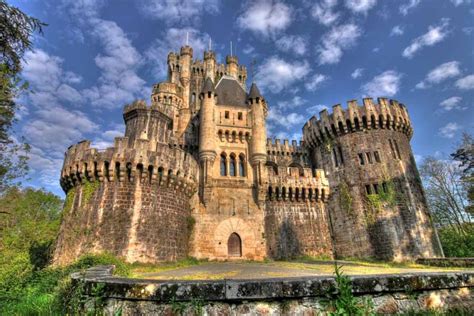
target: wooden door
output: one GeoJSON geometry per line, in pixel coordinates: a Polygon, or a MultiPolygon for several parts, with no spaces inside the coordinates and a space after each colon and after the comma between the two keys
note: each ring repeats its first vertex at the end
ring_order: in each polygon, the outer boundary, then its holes
{"type": "Polygon", "coordinates": [[[233,257],[241,257],[242,255],[242,246],[241,239],[239,235],[235,233],[232,233],[229,238],[228,241],[228,256],[233,257]]]}

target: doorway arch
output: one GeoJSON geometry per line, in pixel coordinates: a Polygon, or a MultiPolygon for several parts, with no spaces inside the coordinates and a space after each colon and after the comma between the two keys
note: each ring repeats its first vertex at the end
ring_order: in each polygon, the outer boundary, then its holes
{"type": "Polygon", "coordinates": [[[240,236],[236,233],[234,231],[229,237],[227,245],[228,245],[228,256],[231,257],[241,257],[242,255],[242,244],[240,236]]]}

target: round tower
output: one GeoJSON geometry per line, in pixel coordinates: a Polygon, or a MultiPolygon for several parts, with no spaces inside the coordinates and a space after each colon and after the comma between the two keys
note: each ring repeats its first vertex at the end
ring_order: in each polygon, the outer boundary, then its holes
{"type": "Polygon", "coordinates": [[[236,56],[232,56],[228,55],[226,58],[226,74],[236,79],[238,79],[239,71],[238,63],[238,59],[236,56]]]}
{"type": "Polygon", "coordinates": [[[205,72],[205,76],[206,78],[210,78],[213,82],[215,81],[216,63],[216,59],[215,52],[211,50],[204,52],[204,60],[205,72]]]}
{"type": "Polygon", "coordinates": [[[372,257],[397,261],[421,257],[433,257],[441,254],[435,230],[433,226],[411,148],[410,141],[413,131],[406,107],[395,100],[378,99],[378,104],[374,104],[371,98],[365,98],[361,107],[354,101],[348,101],[348,109],[344,110],[340,105],[334,105],[332,115],[325,110],[320,112],[319,119],[313,116],[303,127],[303,138],[311,153],[313,167],[325,169],[332,191],[329,203],[330,222],[337,257],[372,257]]]}
{"type": "Polygon", "coordinates": [[[177,83],[179,79],[179,70],[178,57],[174,52],[170,52],[168,55],[167,59],[168,69],[168,81],[172,83],[177,83]]]}
{"type": "Polygon", "coordinates": [[[205,82],[200,95],[201,102],[200,115],[199,144],[199,159],[201,167],[201,189],[202,187],[201,196],[203,201],[205,204],[208,198],[205,193],[205,187],[208,182],[208,176],[211,172],[211,168],[216,156],[216,137],[214,117],[214,110],[216,103],[216,95],[214,85],[210,78],[206,78],[205,82]]]}

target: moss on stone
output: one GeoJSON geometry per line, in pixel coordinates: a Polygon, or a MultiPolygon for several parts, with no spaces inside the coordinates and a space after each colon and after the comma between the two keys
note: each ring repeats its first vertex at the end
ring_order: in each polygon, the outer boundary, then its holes
{"type": "Polygon", "coordinates": [[[95,191],[97,190],[100,184],[98,181],[92,181],[86,180],[84,184],[82,186],[82,195],[81,204],[82,206],[87,205],[95,191]]]}

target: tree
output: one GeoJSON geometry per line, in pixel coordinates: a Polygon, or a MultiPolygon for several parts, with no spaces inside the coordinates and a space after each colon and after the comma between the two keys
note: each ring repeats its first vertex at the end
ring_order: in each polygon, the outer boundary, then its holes
{"type": "Polygon", "coordinates": [[[474,140],[472,136],[464,132],[462,142],[456,150],[451,156],[453,160],[457,161],[461,163],[461,167],[463,171],[462,179],[465,183],[467,187],[468,203],[466,210],[469,214],[474,215],[474,140]]]}
{"type": "Polygon", "coordinates": [[[3,192],[12,181],[25,175],[28,169],[27,163],[27,153],[30,147],[22,141],[17,140],[11,136],[11,129],[15,119],[15,112],[18,106],[15,101],[21,91],[27,89],[27,84],[21,82],[18,76],[21,71],[21,61],[24,53],[32,47],[31,38],[35,32],[42,33],[42,27],[46,25],[35,18],[27,15],[20,10],[7,4],[4,0],[0,0],[0,192],[3,192]]]}
{"type": "Polygon", "coordinates": [[[466,182],[462,180],[463,173],[458,163],[436,159],[432,157],[428,157],[423,162],[420,168],[420,172],[424,183],[428,202],[435,221],[442,226],[449,226],[456,230],[459,234],[464,235],[468,233],[465,223],[471,222],[471,216],[466,212],[467,204],[467,189],[466,182]]]}

